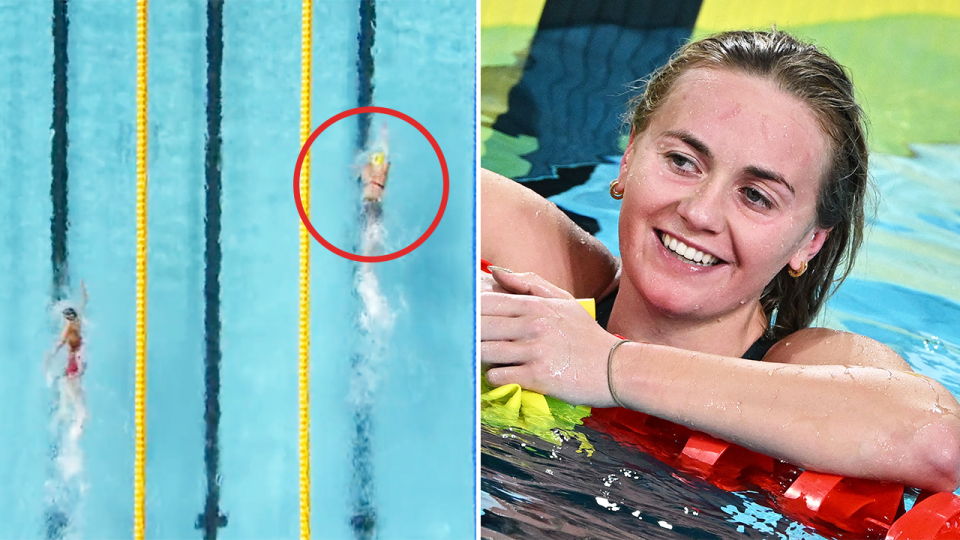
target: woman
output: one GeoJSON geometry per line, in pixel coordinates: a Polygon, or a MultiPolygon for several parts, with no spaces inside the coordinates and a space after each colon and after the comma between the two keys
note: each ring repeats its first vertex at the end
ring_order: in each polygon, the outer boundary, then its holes
{"type": "MultiPolygon", "coordinates": [[[[81,379],[86,369],[86,362],[84,356],[84,342],[82,332],[82,323],[79,313],[72,307],[67,307],[61,311],[65,322],[57,345],[53,352],[45,357],[44,369],[47,374],[48,384],[52,383],[53,378],[49,368],[50,359],[59,352],[65,345],[68,349],[66,366],[64,370],[66,403],[74,408],[76,415],[76,421],[75,426],[78,431],[82,430],[86,415],[81,379]]],[[[87,300],[87,293],[84,285],[81,280],[82,299],[80,305],[80,311],[84,313],[87,300]]]]}
{"type": "Polygon", "coordinates": [[[496,265],[481,297],[481,358],[492,386],[514,383],[573,403],[602,407],[623,406],[669,420],[803,467],[842,475],[894,481],[936,491],[953,491],[960,483],[960,419],[956,400],[940,384],[916,374],[893,350],[862,336],[809,326],[834,284],[848,274],[862,237],[867,158],[861,115],[844,69],[823,53],[780,32],[730,32],[689,44],[651,78],[633,113],[630,141],[610,192],[620,203],[620,261],[548,202],[518,184],[484,171],[481,182],[482,225],[481,256],[496,265]],[[598,326],[574,299],[598,298],[598,326]]]}
{"type": "Polygon", "coordinates": [[[363,202],[381,203],[386,184],[390,165],[389,158],[387,123],[383,122],[378,139],[370,145],[366,159],[361,171],[361,177],[363,188],[363,202]]]}

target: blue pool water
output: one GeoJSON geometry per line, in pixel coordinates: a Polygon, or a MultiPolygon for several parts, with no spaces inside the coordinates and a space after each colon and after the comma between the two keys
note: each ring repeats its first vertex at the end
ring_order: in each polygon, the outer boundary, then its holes
{"type": "MultiPolygon", "coordinates": [[[[761,493],[750,491],[729,493],[672,468],[647,455],[621,446],[591,428],[579,428],[597,447],[591,458],[576,452],[576,444],[558,448],[532,436],[482,428],[481,493],[483,538],[579,538],[588,531],[595,538],[622,538],[626,531],[644,538],[777,538],[786,539],[849,538],[839,531],[816,530],[775,511],[761,493]]],[[[871,155],[871,176],[876,188],[871,201],[875,211],[855,271],[828,303],[817,324],[867,335],[892,347],[917,371],[942,383],[956,396],[960,396],[960,270],[960,191],[960,147],[953,145],[913,146],[913,157],[871,155]]],[[[613,156],[595,168],[588,182],[550,198],[564,209],[596,219],[600,230],[595,234],[615,253],[619,253],[617,231],[618,203],[609,197],[609,180],[616,177],[620,156],[613,156]]]]}
{"type": "MultiPolygon", "coordinates": [[[[53,51],[49,2],[0,1],[0,276],[0,485],[0,538],[44,538],[53,494],[65,498],[66,538],[129,538],[133,526],[135,289],[135,9],[130,1],[69,3],[68,131],[69,273],[74,300],[81,278],[91,294],[85,335],[89,368],[83,379],[90,416],[76,450],[68,456],[76,473],[66,480],[63,465],[51,462],[53,392],[45,383],[41,362],[61,327],[51,304],[51,103],[53,51]]],[[[362,383],[373,389],[369,403],[372,483],[378,538],[471,538],[475,534],[474,387],[474,1],[376,1],[375,105],[394,108],[416,119],[433,134],[445,154],[451,177],[448,206],[442,222],[422,248],[374,268],[390,321],[383,351],[362,383]]],[[[222,107],[221,345],[219,451],[220,510],[228,517],[219,538],[293,538],[299,535],[297,424],[298,218],[292,196],[292,173],[299,148],[300,2],[225,2],[222,107]]],[[[195,1],[150,4],[146,538],[202,538],[195,525],[205,501],[204,344],[204,147],[206,136],[206,3],[195,1]]],[[[357,327],[361,309],[356,266],[313,243],[311,277],[312,528],[316,537],[351,538],[354,414],[351,357],[364,347],[357,327]]],[[[440,167],[428,141],[403,122],[387,117],[394,161],[384,208],[385,250],[396,251],[421,236],[437,212],[441,189],[440,167]]],[[[312,146],[313,225],[334,245],[353,251],[359,241],[358,192],[353,167],[356,122],[340,121],[312,146]]],[[[314,15],[313,126],[357,104],[358,2],[316,2],[314,15]]]]}

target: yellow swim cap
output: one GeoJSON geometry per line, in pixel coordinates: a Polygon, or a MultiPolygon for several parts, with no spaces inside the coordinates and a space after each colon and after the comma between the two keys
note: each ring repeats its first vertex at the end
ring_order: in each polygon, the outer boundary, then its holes
{"type": "Polygon", "coordinates": [[[382,152],[377,152],[372,154],[370,160],[371,164],[378,166],[384,164],[385,157],[382,152]]]}

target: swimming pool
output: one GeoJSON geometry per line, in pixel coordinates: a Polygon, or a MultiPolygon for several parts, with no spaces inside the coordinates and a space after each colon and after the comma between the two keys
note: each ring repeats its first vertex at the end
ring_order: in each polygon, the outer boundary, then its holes
{"type": "MultiPolygon", "coordinates": [[[[130,2],[69,3],[67,271],[73,292],[82,278],[90,294],[85,387],[90,418],[72,460],[79,471],[68,480],[51,458],[50,410],[53,393],[45,384],[41,361],[60,328],[51,306],[51,112],[54,58],[49,3],[0,1],[0,91],[0,200],[4,201],[0,247],[0,349],[5,372],[0,381],[0,441],[18,441],[0,448],[0,484],[20,487],[0,492],[0,538],[51,537],[127,538],[132,531],[135,220],[135,9],[130,2]],[[50,531],[43,520],[52,512],[65,515],[68,526],[50,531]]],[[[385,348],[367,382],[377,384],[370,405],[371,451],[368,455],[378,538],[465,538],[475,534],[475,488],[473,376],[474,303],[473,275],[475,3],[381,1],[376,2],[374,104],[403,111],[425,125],[443,149],[452,179],[445,217],[429,240],[408,256],[376,265],[380,293],[393,317],[385,348]]],[[[223,11],[220,323],[219,509],[228,519],[216,534],[222,538],[299,537],[297,402],[298,217],[291,196],[291,175],[299,148],[300,3],[226,2],[223,11]]],[[[207,501],[205,395],[205,272],[206,2],[151,3],[149,14],[149,182],[146,518],[148,538],[194,538],[207,501]]],[[[312,244],[311,402],[312,420],[312,531],[327,538],[354,538],[354,403],[351,399],[351,357],[362,349],[357,328],[361,307],[355,279],[357,265],[312,244]]],[[[387,249],[399,250],[426,230],[439,205],[441,182],[434,150],[412,127],[388,118],[394,162],[384,210],[387,249]]],[[[358,2],[318,2],[314,9],[313,126],[357,104],[358,2]]],[[[352,250],[358,241],[358,188],[353,174],[355,123],[339,122],[312,145],[313,223],[334,244],[352,250]]]]}
{"type": "MultiPolygon", "coordinates": [[[[607,2],[592,11],[567,2],[550,0],[516,10],[501,2],[487,2],[482,13],[493,21],[484,29],[483,94],[484,113],[483,166],[519,180],[550,198],[618,255],[617,222],[620,204],[609,197],[609,182],[618,175],[622,109],[629,94],[626,82],[642,77],[669,57],[672,45],[690,36],[700,2],[676,2],[668,9],[630,11],[622,4],[607,2]],[[486,35],[495,36],[497,45],[486,50],[486,35]]],[[[782,514],[757,488],[728,492],[616,442],[590,424],[575,428],[595,446],[592,455],[577,452],[577,440],[557,445],[528,434],[483,425],[481,436],[481,536],[485,538],[621,538],[627,535],[649,538],[852,538],[851,534],[829,528],[815,529],[782,514]]],[[[960,312],[957,236],[960,232],[959,145],[953,144],[910,144],[908,155],[871,154],[871,173],[879,195],[877,209],[856,270],[826,307],[818,324],[865,334],[891,346],[918,371],[943,383],[955,395],[960,395],[960,334],[955,323],[960,312]]],[[[864,26],[907,24],[892,17],[864,26]]],[[[905,18],[914,32],[930,21],[905,18]]],[[[952,18],[942,26],[922,27],[933,34],[956,23],[952,18]]],[[[878,135],[887,149],[897,136],[889,133],[878,135]]],[[[736,22],[727,5],[711,4],[736,22]]],[[[883,112],[905,123],[899,109],[883,112]]],[[[835,15],[849,8],[838,7],[829,13],[835,15]]],[[[848,38],[857,32],[838,33],[848,38]]]]}

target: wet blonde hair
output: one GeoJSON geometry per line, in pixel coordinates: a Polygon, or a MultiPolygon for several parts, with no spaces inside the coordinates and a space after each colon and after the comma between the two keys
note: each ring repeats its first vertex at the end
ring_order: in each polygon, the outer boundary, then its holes
{"type": "Polygon", "coordinates": [[[770,325],[768,335],[779,339],[810,325],[825,301],[850,273],[863,238],[868,157],[863,112],[855,101],[853,85],[845,69],[830,57],[811,44],[804,43],[781,31],[735,31],[722,33],[686,44],[661,68],[650,77],[642,94],[632,101],[631,129],[635,135],[644,131],[682,73],[697,68],[725,69],[768,80],[809,106],[832,145],[832,156],[819,192],[816,212],[817,226],[832,230],[818,254],[810,261],[806,272],[798,278],[791,277],[786,266],[767,286],[761,296],[761,303],[770,325]]]}

